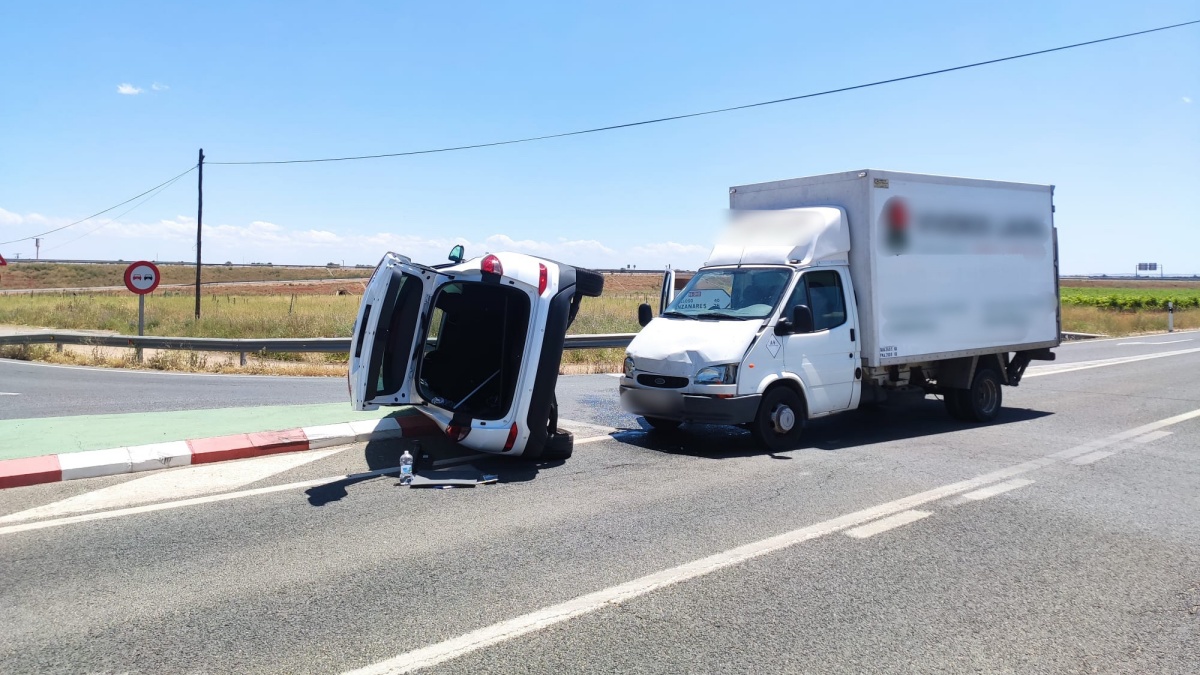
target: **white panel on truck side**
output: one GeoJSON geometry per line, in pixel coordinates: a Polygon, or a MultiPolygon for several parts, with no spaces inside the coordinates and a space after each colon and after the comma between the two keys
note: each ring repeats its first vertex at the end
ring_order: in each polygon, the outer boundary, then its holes
{"type": "Polygon", "coordinates": [[[1052,187],[873,171],[870,194],[874,311],[874,346],[863,355],[870,365],[889,365],[950,356],[978,350],[1056,345],[1058,341],[1057,285],[1052,214],[1052,187]]]}

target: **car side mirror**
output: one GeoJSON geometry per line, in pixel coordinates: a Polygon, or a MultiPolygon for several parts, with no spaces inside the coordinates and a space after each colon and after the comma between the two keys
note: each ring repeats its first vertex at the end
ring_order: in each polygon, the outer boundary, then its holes
{"type": "Polygon", "coordinates": [[[461,245],[455,245],[451,250],[447,259],[455,263],[461,263],[465,257],[465,248],[461,245]]]}
{"type": "Polygon", "coordinates": [[[646,326],[653,318],[653,314],[652,309],[649,304],[643,303],[638,306],[638,321],[641,326],[646,326]]]}

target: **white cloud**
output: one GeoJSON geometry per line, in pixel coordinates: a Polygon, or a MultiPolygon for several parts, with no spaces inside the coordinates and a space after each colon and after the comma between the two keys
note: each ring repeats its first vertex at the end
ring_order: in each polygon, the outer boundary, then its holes
{"type": "Polygon", "coordinates": [[[123,83],[117,86],[118,93],[125,95],[137,95],[143,92],[143,89],[137,87],[129,83],[123,83]]]}
{"type": "Polygon", "coordinates": [[[1182,101],[1187,104],[1191,104],[1192,103],[1192,99],[1190,97],[1184,96],[1183,95],[1182,100],[1182,101]]]}
{"type": "Polygon", "coordinates": [[[154,82],[151,87],[155,91],[165,91],[170,88],[168,85],[156,82],[154,82]]]}
{"type": "Polygon", "coordinates": [[[24,222],[24,218],[19,214],[0,208],[0,225],[9,226],[19,225],[24,222]]]}

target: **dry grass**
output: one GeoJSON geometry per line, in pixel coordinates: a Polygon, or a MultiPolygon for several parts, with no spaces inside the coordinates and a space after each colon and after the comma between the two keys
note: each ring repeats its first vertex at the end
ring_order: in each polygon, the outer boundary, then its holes
{"type": "MultiPolygon", "coordinates": [[[[81,264],[13,262],[0,275],[0,289],[77,288],[124,286],[123,276],[128,264],[81,264]]],[[[374,268],[286,268],[261,266],[241,267],[206,265],[202,268],[202,283],[262,281],[317,280],[360,278],[368,278],[374,268]]],[[[195,281],[195,265],[158,263],[162,284],[189,284],[195,281]]]]}
{"type": "MultiPolygon", "coordinates": [[[[1167,331],[1167,313],[1163,311],[1123,311],[1103,309],[1095,307],[1063,305],[1062,310],[1062,323],[1064,331],[1102,334],[1116,337],[1150,333],[1163,332],[1167,331]]],[[[1176,330],[1196,329],[1200,327],[1200,310],[1175,311],[1174,326],[1176,330]]]]}
{"type": "Polygon", "coordinates": [[[239,354],[163,350],[146,350],[142,363],[137,362],[134,350],[122,348],[74,346],[65,346],[61,352],[45,345],[0,345],[0,358],[5,358],[71,365],[181,372],[235,374],[345,377],[346,363],[331,363],[320,354],[304,354],[299,360],[279,361],[256,354],[247,354],[247,366],[239,366],[239,354]]]}

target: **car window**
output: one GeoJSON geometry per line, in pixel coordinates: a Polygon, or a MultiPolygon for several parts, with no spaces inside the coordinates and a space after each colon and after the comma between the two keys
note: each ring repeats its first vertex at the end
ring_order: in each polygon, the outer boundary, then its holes
{"type": "Polygon", "coordinates": [[[807,305],[813,313],[814,331],[826,330],[840,326],[846,322],[846,310],[843,291],[838,272],[830,270],[806,272],[797,284],[786,307],[784,316],[788,316],[794,306],[807,305]]]}

